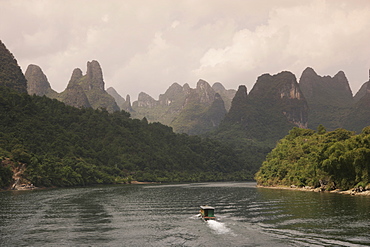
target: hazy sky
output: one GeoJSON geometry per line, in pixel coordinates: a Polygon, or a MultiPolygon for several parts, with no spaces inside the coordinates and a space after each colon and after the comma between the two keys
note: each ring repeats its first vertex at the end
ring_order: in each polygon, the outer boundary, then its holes
{"type": "Polygon", "coordinates": [[[112,86],[123,96],[129,94],[134,100],[142,90],[157,99],[172,83],[177,82],[182,85],[187,82],[192,88],[200,78],[210,83],[221,82],[227,88],[237,89],[238,85],[245,84],[250,91],[259,75],[266,73],[275,74],[284,70],[293,72],[299,81],[302,71],[307,67],[312,67],[320,75],[334,76],[340,70],[344,71],[351,85],[352,91],[356,93],[360,86],[369,79],[370,57],[370,0],[365,0],[108,0],[0,0],[0,38],[14,55],[24,72],[29,64],[39,65],[46,75],[53,89],[59,92],[65,89],[74,68],[81,68],[85,74],[87,61],[97,60],[102,67],[106,88],[112,86]]]}

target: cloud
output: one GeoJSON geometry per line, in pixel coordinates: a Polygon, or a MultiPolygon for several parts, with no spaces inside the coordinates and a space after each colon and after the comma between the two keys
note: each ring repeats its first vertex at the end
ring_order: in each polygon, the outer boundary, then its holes
{"type": "MultiPolygon", "coordinates": [[[[248,80],[249,89],[256,81],[249,77],[250,72],[265,72],[275,73],[285,70],[292,70],[298,78],[305,67],[311,66],[321,73],[335,74],[338,70],[343,70],[349,74],[349,78],[355,78],[356,82],[351,85],[357,88],[368,78],[359,79],[358,70],[351,74],[352,66],[357,60],[370,52],[370,47],[366,45],[366,36],[369,37],[370,27],[369,5],[361,6],[351,9],[347,1],[338,7],[328,1],[310,1],[310,5],[279,8],[270,11],[268,23],[258,26],[255,30],[243,29],[236,32],[228,45],[218,49],[210,48],[201,59],[201,66],[194,71],[195,74],[215,80],[227,80],[231,78],[242,81],[248,80]],[[232,78],[229,72],[236,73],[232,78]]],[[[369,60],[365,59],[366,63],[359,65],[366,74],[369,64],[369,60]]]]}
{"type": "Polygon", "coordinates": [[[85,72],[87,61],[98,60],[102,67],[106,86],[113,86],[122,95],[130,94],[132,99],[136,98],[139,92],[143,91],[156,98],[174,82],[182,84],[187,83],[194,87],[199,78],[212,82],[220,81],[228,88],[237,88],[239,84],[245,84],[250,89],[258,76],[264,73],[274,74],[284,70],[292,71],[298,78],[305,67],[311,66],[321,75],[333,75],[341,69],[345,72],[355,91],[368,77],[370,47],[368,43],[370,19],[370,3],[366,0],[338,1],[312,0],[285,0],[279,1],[259,0],[206,0],[202,1],[192,0],[161,0],[153,1],[147,0],[127,1],[101,0],[57,1],[29,0],[26,5],[23,0],[0,0],[1,6],[0,23],[8,23],[0,26],[0,38],[13,53],[24,71],[30,63],[39,65],[47,76],[53,88],[60,92],[66,87],[74,68],[79,67],[85,72]]]}

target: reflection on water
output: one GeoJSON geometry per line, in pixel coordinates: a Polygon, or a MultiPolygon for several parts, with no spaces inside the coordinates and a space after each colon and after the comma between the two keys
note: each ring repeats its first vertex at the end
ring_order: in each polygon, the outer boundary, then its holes
{"type": "Polygon", "coordinates": [[[0,246],[353,246],[370,245],[370,197],[256,188],[254,183],[198,183],[192,184],[158,185],[129,185],[31,191],[13,191],[0,193],[0,246]],[[199,205],[209,204],[215,207],[216,221],[210,220],[205,222],[198,217],[199,205]]]}

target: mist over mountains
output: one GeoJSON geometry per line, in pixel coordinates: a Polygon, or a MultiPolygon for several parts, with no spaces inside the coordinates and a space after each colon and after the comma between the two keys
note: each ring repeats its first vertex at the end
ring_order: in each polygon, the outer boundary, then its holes
{"type": "Polygon", "coordinates": [[[57,99],[71,106],[80,107],[105,108],[110,112],[121,110],[129,112],[131,117],[140,119],[145,118],[150,122],[158,122],[170,126],[176,133],[186,133],[191,135],[204,134],[215,130],[221,125],[223,130],[226,126],[237,125],[247,132],[247,138],[276,141],[284,136],[293,127],[316,129],[319,124],[323,125],[329,130],[344,128],[358,132],[370,122],[370,118],[366,113],[369,106],[367,100],[369,92],[367,88],[369,83],[366,81],[354,97],[344,72],[340,71],[334,76],[321,76],[316,73],[313,68],[307,67],[302,73],[298,82],[295,75],[288,71],[284,71],[276,75],[265,74],[258,77],[255,84],[248,94],[247,88],[239,87],[238,92],[233,89],[226,89],[219,81],[211,86],[207,81],[200,79],[197,83],[196,88],[192,88],[187,84],[181,85],[174,83],[162,94],[158,95],[158,100],[144,92],[139,93],[138,100],[131,103],[130,94],[123,98],[112,86],[105,91],[105,86],[102,69],[98,61],[87,62],[87,70],[85,76],[78,67],[73,72],[67,87],[63,92],[57,93],[51,88],[46,76],[38,65],[29,65],[25,74],[28,93],[57,99]]]}

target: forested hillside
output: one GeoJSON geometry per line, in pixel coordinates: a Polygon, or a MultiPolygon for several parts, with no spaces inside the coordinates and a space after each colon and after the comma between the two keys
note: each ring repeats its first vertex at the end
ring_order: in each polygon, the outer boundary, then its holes
{"type": "Polygon", "coordinates": [[[4,86],[12,88],[18,91],[19,92],[26,93],[27,91],[27,81],[21,70],[21,69],[17,63],[17,62],[13,55],[0,40],[0,86],[4,86]]]}
{"type": "MultiPolygon", "coordinates": [[[[58,100],[18,93],[6,87],[0,87],[0,158],[4,161],[11,161],[16,164],[25,163],[27,168],[23,178],[38,186],[65,186],[122,182],[128,179],[135,179],[143,181],[204,181],[239,180],[253,177],[244,170],[248,166],[240,162],[232,149],[214,141],[184,134],[175,134],[171,128],[158,123],[148,123],[145,118],[143,120],[131,119],[128,113],[122,111],[109,114],[106,110],[80,109],[68,106],[58,100]]],[[[0,187],[8,186],[11,179],[11,175],[9,162],[2,162],[0,187]]]]}
{"type": "Polygon", "coordinates": [[[317,131],[312,130],[295,128],[290,131],[289,135],[282,139],[271,153],[269,153],[266,160],[255,177],[259,185],[272,186],[300,186],[320,187],[326,190],[339,189],[347,189],[361,186],[364,188],[370,183],[370,127],[364,128],[361,134],[355,135],[350,131],[339,129],[327,133],[324,127],[320,125],[317,131]]]}

